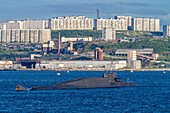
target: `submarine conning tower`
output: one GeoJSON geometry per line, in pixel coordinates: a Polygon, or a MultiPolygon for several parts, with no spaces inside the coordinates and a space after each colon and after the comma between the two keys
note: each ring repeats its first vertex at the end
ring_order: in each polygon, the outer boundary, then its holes
{"type": "Polygon", "coordinates": [[[107,77],[112,78],[117,78],[117,74],[114,72],[110,72],[112,73],[104,73],[102,77],[105,78],[107,77]]]}
{"type": "Polygon", "coordinates": [[[19,85],[16,85],[18,86],[14,86],[16,87],[16,91],[23,91],[27,90],[23,87],[19,85]]]}

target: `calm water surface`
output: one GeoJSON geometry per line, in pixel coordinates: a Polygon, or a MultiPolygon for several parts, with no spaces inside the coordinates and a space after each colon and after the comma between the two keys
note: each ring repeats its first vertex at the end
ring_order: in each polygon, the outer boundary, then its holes
{"type": "Polygon", "coordinates": [[[19,84],[27,88],[31,87],[36,86],[50,85],[62,82],[68,80],[81,77],[101,77],[104,72],[98,72],[92,71],[88,72],[80,71],[82,72],[71,71],[68,73],[64,71],[56,72],[58,71],[40,71],[42,72],[34,71],[0,71],[0,112],[61,112],[62,113],[71,112],[77,113],[82,112],[95,112],[99,113],[124,112],[130,112],[128,113],[137,112],[170,112],[170,72],[166,70],[166,74],[161,71],[155,72],[149,71],[151,72],[142,71],[144,72],[135,72],[131,73],[127,71],[118,71],[118,77],[125,79],[126,81],[128,77],[130,81],[135,83],[139,86],[135,87],[110,88],[88,89],[80,89],[58,90],[53,90],[31,91],[27,91],[15,92],[15,85],[19,84]],[[56,75],[60,72],[60,76],[56,75]]]}

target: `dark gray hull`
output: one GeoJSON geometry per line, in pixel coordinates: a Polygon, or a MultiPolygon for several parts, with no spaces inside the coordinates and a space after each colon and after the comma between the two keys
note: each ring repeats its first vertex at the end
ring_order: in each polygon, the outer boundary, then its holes
{"type": "Polygon", "coordinates": [[[107,78],[83,78],[79,79],[76,79],[68,81],[54,85],[48,86],[40,86],[29,88],[29,90],[47,90],[62,89],[79,89],[94,88],[112,88],[121,87],[132,86],[136,86],[136,84],[129,82],[112,82],[107,78]]]}
{"type": "MultiPolygon", "coordinates": [[[[28,88],[28,90],[46,90],[63,89],[79,89],[96,88],[110,88],[123,87],[132,86],[136,86],[136,84],[130,82],[126,82],[117,80],[117,76],[108,76],[104,77],[90,78],[80,78],[71,80],[64,82],[49,86],[40,86],[28,88]]],[[[26,90],[26,89],[19,85],[15,87],[17,91],[26,90]]]]}

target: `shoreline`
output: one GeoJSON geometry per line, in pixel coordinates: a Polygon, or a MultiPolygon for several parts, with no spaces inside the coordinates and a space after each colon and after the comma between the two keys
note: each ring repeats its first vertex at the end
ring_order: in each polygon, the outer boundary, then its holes
{"type": "Polygon", "coordinates": [[[0,69],[0,71],[170,71],[170,68],[161,68],[163,69],[160,68],[158,69],[113,69],[115,70],[111,69],[113,70],[109,69],[0,69]]]}

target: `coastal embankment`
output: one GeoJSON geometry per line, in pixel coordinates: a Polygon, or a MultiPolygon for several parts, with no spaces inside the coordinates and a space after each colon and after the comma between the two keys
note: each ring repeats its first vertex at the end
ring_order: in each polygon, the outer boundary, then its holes
{"type": "Polygon", "coordinates": [[[88,69],[0,69],[0,71],[170,71],[170,68],[164,68],[150,69],[90,69],[86,68],[88,69]]]}

